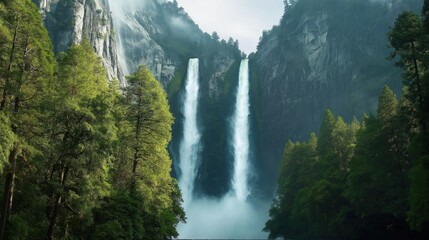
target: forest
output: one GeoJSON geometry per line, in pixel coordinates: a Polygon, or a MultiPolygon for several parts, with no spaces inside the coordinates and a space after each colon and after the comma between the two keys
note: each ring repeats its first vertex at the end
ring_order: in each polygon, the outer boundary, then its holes
{"type": "Polygon", "coordinates": [[[341,116],[335,117],[331,110],[326,110],[318,135],[312,133],[306,142],[288,142],[285,146],[279,174],[277,194],[270,210],[270,218],[266,223],[264,231],[269,232],[269,239],[280,237],[297,239],[429,239],[429,72],[429,1],[425,0],[421,15],[408,11],[401,13],[396,20],[388,35],[391,54],[388,59],[396,62],[403,72],[403,94],[398,98],[388,86],[384,87],[380,94],[376,113],[363,116],[360,122],[356,117],[351,123],[345,123],[341,116]]]}
{"type": "Polygon", "coordinates": [[[38,8],[30,1],[26,0],[0,1],[0,162],[1,196],[0,239],[169,239],[177,236],[176,225],[181,221],[185,221],[185,214],[181,206],[182,200],[176,180],[170,176],[172,162],[167,151],[167,145],[171,138],[171,130],[174,119],[170,112],[166,94],[149,70],[142,66],[134,73],[127,77],[128,86],[121,90],[117,81],[108,81],[106,72],[88,40],[83,40],[80,45],[71,45],[67,51],[54,56],[52,43],[44,26],[38,8]]]}

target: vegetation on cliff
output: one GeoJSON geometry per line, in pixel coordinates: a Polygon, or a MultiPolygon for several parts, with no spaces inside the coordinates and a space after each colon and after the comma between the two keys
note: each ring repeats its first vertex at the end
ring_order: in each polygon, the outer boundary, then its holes
{"type": "Polygon", "coordinates": [[[380,95],[376,115],[364,116],[360,123],[355,118],[351,124],[346,124],[341,117],[335,118],[331,111],[327,110],[321,125],[319,137],[312,133],[307,142],[288,142],[284,150],[278,186],[277,195],[270,211],[270,218],[264,229],[270,233],[270,237],[333,239],[427,239],[429,235],[429,201],[427,197],[429,192],[429,133],[428,129],[429,117],[429,67],[428,49],[429,29],[427,24],[429,1],[425,1],[422,16],[406,11],[399,15],[389,34],[389,39],[392,50],[391,59],[398,59],[398,65],[403,71],[403,92],[399,101],[392,90],[385,86],[380,95]]]}

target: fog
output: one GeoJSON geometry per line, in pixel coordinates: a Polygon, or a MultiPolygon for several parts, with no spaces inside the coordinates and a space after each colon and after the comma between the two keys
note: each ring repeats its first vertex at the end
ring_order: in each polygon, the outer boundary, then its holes
{"type": "Polygon", "coordinates": [[[270,205],[267,203],[253,203],[240,201],[234,194],[230,193],[221,199],[210,199],[206,198],[200,199],[195,199],[186,207],[187,211],[187,223],[178,225],[178,230],[180,234],[179,238],[196,239],[266,239],[268,235],[261,231],[268,217],[268,212],[270,205]]]}

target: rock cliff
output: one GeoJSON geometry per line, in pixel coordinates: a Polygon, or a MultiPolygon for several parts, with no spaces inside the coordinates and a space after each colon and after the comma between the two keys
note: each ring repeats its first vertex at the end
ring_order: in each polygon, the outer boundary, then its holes
{"type": "Polygon", "coordinates": [[[111,0],[112,10],[114,18],[114,25],[118,34],[119,50],[119,58],[125,60],[121,64],[124,71],[128,73],[136,70],[138,66],[143,64],[149,68],[155,76],[162,84],[165,89],[168,89],[170,83],[176,75],[180,66],[186,63],[189,58],[194,57],[209,60],[213,60],[215,72],[209,77],[211,97],[219,95],[219,88],[218,83],[226,72],[232,65],[237,56],[238,49],[228,47],[226,43],[222,44],[200,29],[187,14],[184,9],[179,7],[177,3],[160,0],[148,0],[142,1],[126,0],[127,4],[113,0],[111,0]],[[220,48],[220,52],[213,51],[220,48]]]}
{"type": "Polygon", "coordinates": [[[290,1],[279,26],[275,26],[272,30],[264,32],[258,47],[257,53],[251,56],[252,68],[252,93],[255,127],[255,135],[259,152],[257,165],[267,186],[273,186],[276,171],[283,147],[288,139],[298,141],[306,139],[311,132],[317,132],[325,109],[329,108],[349,121],[355,116],[360,118],[364,112],[369,113],[376,109],[378,95],[385,83],[400,93],[401,79],[400,71],[394,67],[394,63],[386,60],[390,52],[387,36],[389,28],[393,23],[399,13],[406,9],[419,9],[423,2],[419,0],[404,1],[396,0],[391,1],[353,0],[301,0],[299,1],[290,1]]]}
{"type": "Polygon", "coordinates": [[[103,66],[107,69],[109,79],[117,78],[121,81],[124,80],[122,72],[118,64],[116,41],[114,35],[112,19],[109,5],[107,0],[34,0],[35,4],[39,7],[43,16],[44,23],[48,30],[54,45],[55,52],[58,53],[67,49],[70,44],[81,42],[83,38],[88,38],[93,46],[95,51],[102,58],[103,66]]]}

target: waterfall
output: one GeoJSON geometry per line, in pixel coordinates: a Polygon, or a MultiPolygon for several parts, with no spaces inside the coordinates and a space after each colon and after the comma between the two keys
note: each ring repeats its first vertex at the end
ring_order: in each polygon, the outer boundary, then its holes
{"type": "Polygon", "coordinates": [[[234,170],[232,182],[232,189],[238,200],[245,201],[249,194],[248,181],[249,163],[248,165],[249,155],[249,83],[249,76],[248,59],[242,59],[239,72],[239,83],[236,98],[235,111],[232,124],[231,124],[233,135],[232,133],[232,138],[234,162],[234,170]]]}
{"type": "Polygon", "coordinates": [[[180,162],[181,176],[179,180],[179,184],[185,204],[189,204],[192,199],[192,195],[194,187],[194,183],[198,166],[199,144],[201,136],[197,124],[197,111],[198,105],[199,83],[199,59],[190,59],[188,65],[188,69],[186,82],[185,95],[182,112],[184,117],[183,126],[183,138],[180,144],[180,148],[179,152],[180,156],[180,162]]]}
{"type": "MultiPolygon", "coordinates": [[[[113,0],[109,0],[109,6],[112,14],[113,26],[116,35],[117,47],[117,52],[118,62],[121,69],[124,75],[129,75],[130,73],[129,68],[126,61],[126,57],[124,45],[122,37],[122,27],[127,25],[127,21],[131,21],[127,17],[127,13],[123,6],[127,6],[123,1],[113,0]]],[[[125,81],[124,83],[121,83],[122,87],[126,85],[125,81]]]]}
{"type": "Polygon", "coordinates": [[[192,199],[192,193],[198,161],[199,148],[198,144],[200,137],[196,123],[196,111],[198,96],[198,62],[189,63],[188,76],[186,87],[186,95],[184,103],[184,136],[180,148],[180,167],[182,171],[182,176],[179,182],[184,200],[184,206],[187,217],[187,224],[178,224],[179,239],[266,239],[267,235],[261,231],[268,216],[269,203],[264,203],[249,197],[248,175],[251,170],[249,163],[249,75],[248,59],[241,61],[239,76],[239,82],[236,97],[235,109],[231,119],[231,123],[228,129],[231,133],[230,141],[234,158],[234,170],[231,182],[233,187],[230,192],[221,198],[213,198],[201,196],[192,199]]]}

